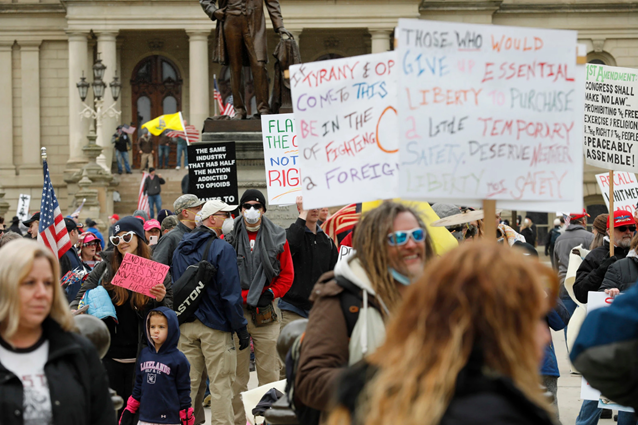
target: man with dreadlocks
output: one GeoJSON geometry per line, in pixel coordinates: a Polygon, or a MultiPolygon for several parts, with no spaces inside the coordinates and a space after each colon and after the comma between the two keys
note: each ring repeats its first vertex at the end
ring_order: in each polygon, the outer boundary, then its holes
{"type": "Polygon", "coordinates": [[[404,289],[422,275],[426,260],[434,256],[430,237],[422,219],[415,211],[403,204],[385,201],[381,206],[365,214],[357,226],[353,241],[356,253],[337,263],[334,272],[325,273],[314,287],[310,300],[314,302],[302,344],[295,380],[295,393],[294,402],[296,407],[304,405],[313,409],[325,411],[332,396],[334,384],[346,365],[355,363],[365,355],[374,351],[385,339],[385,321],[395,314],[404,289]],[[361,307],[366,310],[367,341],[363,342],[361,329],[363,321],[356,322],[361,307]]]}

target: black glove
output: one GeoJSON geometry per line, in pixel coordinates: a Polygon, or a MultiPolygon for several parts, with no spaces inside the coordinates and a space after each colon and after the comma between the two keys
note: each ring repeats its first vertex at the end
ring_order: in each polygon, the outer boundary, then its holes
{"type": "Polygon", "coordinates": [[[263,293],[262,293],[257,303],[257,307],[265,307],[269,305],[273,300],[274,299],[274,295],[272,291],[271,290],[267,290],[263,293]]]}
{"type": "Polygon", "coordinates": [[[250,343],[250,335],[245,327],[236,332],[239,339],[239,349],[240,351],[245,349],[249,347],[250,343]]]}
{"type": "Polygon", "coordinates": [[[126,409],[125,408],[122,413],[119,423],[119,425],[134,425],[134,420],[135,414],[130,411],[126,409]]]}
{"type": "Polygon", "coordinates": [[[600,264],[600,265],[597,270],[597,273],[604,276],[610,266],[618,260],[619,259],[615,256],[607,258],[600,264]]]}

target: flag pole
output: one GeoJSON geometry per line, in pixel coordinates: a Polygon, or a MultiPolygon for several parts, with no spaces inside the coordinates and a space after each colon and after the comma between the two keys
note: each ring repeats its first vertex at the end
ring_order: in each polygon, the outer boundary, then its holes
{"type": "Polygon", "coordinates": [[[42,147],[41,150],[41,157],[43,161],[45,161],[47,160],[47,156],[46,147],[42,147]]]}
{"type": "Polygon", "coordinates": [[[609,174],[609,211],[610,209],[609,221],[610,225],[609,226],[610,250],[610,257],[614,257],[614,249],[615,245],[614,236],[614,191],[614,171],[610,169],[609,174]]]}
{"type": "MultiPolygon", "coordinates": [[[[214,101],[214,116],[216,116],[218,115],[217,110],[217,101],[214,101]]],[[[215,89],[217,87],[216,78],[216,74],[214,74],[214,85],[215,89]]]]}

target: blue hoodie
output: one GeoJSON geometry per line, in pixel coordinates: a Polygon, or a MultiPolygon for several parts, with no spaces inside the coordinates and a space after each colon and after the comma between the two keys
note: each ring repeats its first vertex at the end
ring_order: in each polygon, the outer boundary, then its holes
{"type": "Polygon", "coordinates": [[[168,326],[167,338],[157,353],[154,343],[149,334],[150,317],[147,315],[146,330],[149,346],[144,348],[141,352],[136,370],[136,380],[132,396],[140,402],[139,417],[140,421],[159,424],[177,424],[181,423],[179,411],[191,407],[190,389],[190,365],[184,354],[177,349],[177,345],[180,335],[177,316],[173,310],[165,307],[160,307],[153,310],[161,312],[167,318],[168,326]]]}
{"type": "Polygon", "coordinates": [[[194,315],[209,328],[225,332],[236,332],[247,326],[247,322],[243,314],[240,280],[237,262],[237,255],[233,247],[225,241],[216,237],[215,233],[207,228],[199,228],[184,235],[173,255],[171,270],[174,283],[178,280],[190,265],[196,264],[202,260],[206,244],[212,236],[216,238],[210,248],[207,260],[217,269],[216,277],[214,284],[206,286],[206,293],[194,315]]]}

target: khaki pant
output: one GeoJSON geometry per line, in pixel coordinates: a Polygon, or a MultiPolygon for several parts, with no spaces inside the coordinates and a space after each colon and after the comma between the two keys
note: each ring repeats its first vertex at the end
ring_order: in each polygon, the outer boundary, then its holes
{"type": "Polygon", "coordinates": [[[141,156],[140,169],[144,169],[148,168],[153,167],[153,154],[151,153],[142,153],[141,156]],[[148,166],[147,164],[146,166],[147,162],[148,160],[148,166]]]}
{"type": "MultiPolygon", "coordinates": [[[[277,341],[279,334],[279,322],[275,322],[261,327],[255,327],[250,314],[244,304],[244,316],[248,323],[247,329],[251,336],[254,348],[256,368],[259,386],[278,381],[280,368],[276,346],[277,341]]],[[[242,402],[240,393],[247,391],[250,374],[250,349],[239,351],[239,341],[235,335],[235,341],[237,348],[237,364],[236,379],[233,385],[233,401],[232,403],[235,415],[234,423],[237,425],[246,425],[245,411],[242,402]]]]}
{"type": "MultiPolygon", "coordinates": [[[[233,386],[237,365],[237,355],[231,333],[219,331],[206,326],[198,320],[193,322],[185,323],[180,326],[181,333],[178,345],[178,349],[185,354],[190,364],[191,396],[192,402],[201,401],[203,397],[198,393],[204,391],[205,385],[201,385],[203,371],[207,372],[210,381],[209,385],[211,396],[211,425],[227,425],[233,422],[233,408],[231,402],[233,398],[233,386]]],[[[201,418],[196,418],[197,423],[202,423],[201,418]]]]}
{"type": "MultiPolygon", "coordinates": [[[[280,322],[280,334],[286,325],[296,320],[305,319],[305,318],[291,311],[281,310],[280,317],[281,321],[280,322]]],[[[285,365],[284,361],[280,359],[280,380],[286,379],[285,372],[285,365]]]]}

